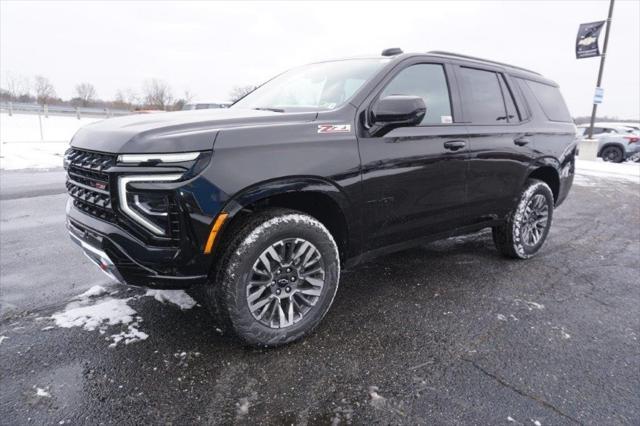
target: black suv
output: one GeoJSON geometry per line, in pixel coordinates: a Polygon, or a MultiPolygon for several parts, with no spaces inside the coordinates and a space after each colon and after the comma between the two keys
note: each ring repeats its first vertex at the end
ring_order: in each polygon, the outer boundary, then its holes
{"type": "Polygon", "coordinates": [[[327,312],[338,289],[340,270],[388,252],[429,241],[492,227],[496,248],[507,257],[526,259],[540,251],[549,231],[554,210],[565,198],[573,182],[576,147],[574,140],[576,129],[556,84],[534,72],[514,66],[446,52],[404,54],[398,49],[387,49],[381,56],[316,63],[281,73],[227,109],[191,111],[114,118],[88,125],[77,132],[65,157],[68,193],[67,224],[71,237],[102,270],[119,282],[147,287],[193,289],[222,325],[250,344],[276,345],[296,340],[314,328],[327,312]]]}

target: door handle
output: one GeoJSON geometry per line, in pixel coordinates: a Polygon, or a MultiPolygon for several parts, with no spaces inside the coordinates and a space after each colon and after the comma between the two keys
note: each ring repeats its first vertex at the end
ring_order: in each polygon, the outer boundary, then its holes
{"type": "Polygon", "coordinates": [[[524,146],[530,143],[532,141],[526,136],[522,136],[515,139],[514,138],[514,143],[519,146],[524,146]]]}
{"type": "Polygon", "coordinates": [[[452,140],[450,141],[444,142],[444,148],[451,151],[456,151],[465,147],[466,146],[466,142],[461,140],[452,140]]]}

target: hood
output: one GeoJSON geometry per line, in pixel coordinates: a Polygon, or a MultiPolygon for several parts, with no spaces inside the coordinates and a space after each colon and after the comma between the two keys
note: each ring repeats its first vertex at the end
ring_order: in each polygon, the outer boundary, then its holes
{"type": "Polygon", "coordinates": [[[84,126],[72,137],[71,146],[77,148],[110,153],[163,153],[211,150],[218,132],[222,129],[228,128],[264,126],[313,121],[318,116],[316,112],[281,113],[268,111],[231,108],[233,109],[214,109],[133,115],[107,119],[84,126]]]}

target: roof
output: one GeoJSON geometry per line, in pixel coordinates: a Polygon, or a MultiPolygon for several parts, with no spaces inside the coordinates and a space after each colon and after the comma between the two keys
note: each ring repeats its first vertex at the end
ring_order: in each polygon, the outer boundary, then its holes
{"type": "Polygon", "coordinates": [[[444,51],[429,51],[428,54],[468,60],[507,67],[534,74],[539,76],[543,76],[540,73],[521,67],[500,62],[467,55],[444,51]]]}

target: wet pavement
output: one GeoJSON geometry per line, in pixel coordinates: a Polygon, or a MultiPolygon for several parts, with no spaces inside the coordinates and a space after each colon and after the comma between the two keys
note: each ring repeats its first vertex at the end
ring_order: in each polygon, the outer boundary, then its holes
{"type": "MultiPolygon", "coordinates": [[[[64,310],[70,298],[96,283],[108,282],[94,271],[84,273],[86,284],[76,272],[64,273],[64,268],[86,268],[88,262],[70,242],[59,243],[62,266],[39,280],[39,286],[27,285],[22,297],[15,282],[39,271],[30,256],[40,256],[34,234],[43,231],[37,227],[18,233],[16,204],[1,204],[14,218],[3,223],[3,246],[8,234],[14,247],[33,247],[20,253],[24,270],[18,271],[18,258],[3,247],[3,288],[10,279],[12,302],[0,320],[0,325],[0,424],[139,424],[143,423],[288,424],[640,424],[640,186],[630,182],[580,177],[568,200],[556,212],[551,234],[541,254],[525,262],[502,259],[493,247],[490,232],[431,244],[388,256],[345,273],[333,307],[314,333],[299,343],[271,350],[245,348],[232,338],[220,334],[203,307],[181,310],[178,306],[142,296],[145,292],[111,284],[114,298],[130,298],[128,304],[141,318],[138,329],[150,336],[145,340],[110,347],[109,337],[127,327],[111,325],[104,334],[79,328],[57,328],[49,316],[64,310]],[[59,291],[51,293],[41,288],[49,282],[59,291]],[[13,275],[7,277],[4,267],[8,265],[13,275]]],[[[64,203],[64,195],[49,195],[52,207],[64,203]]]]}

